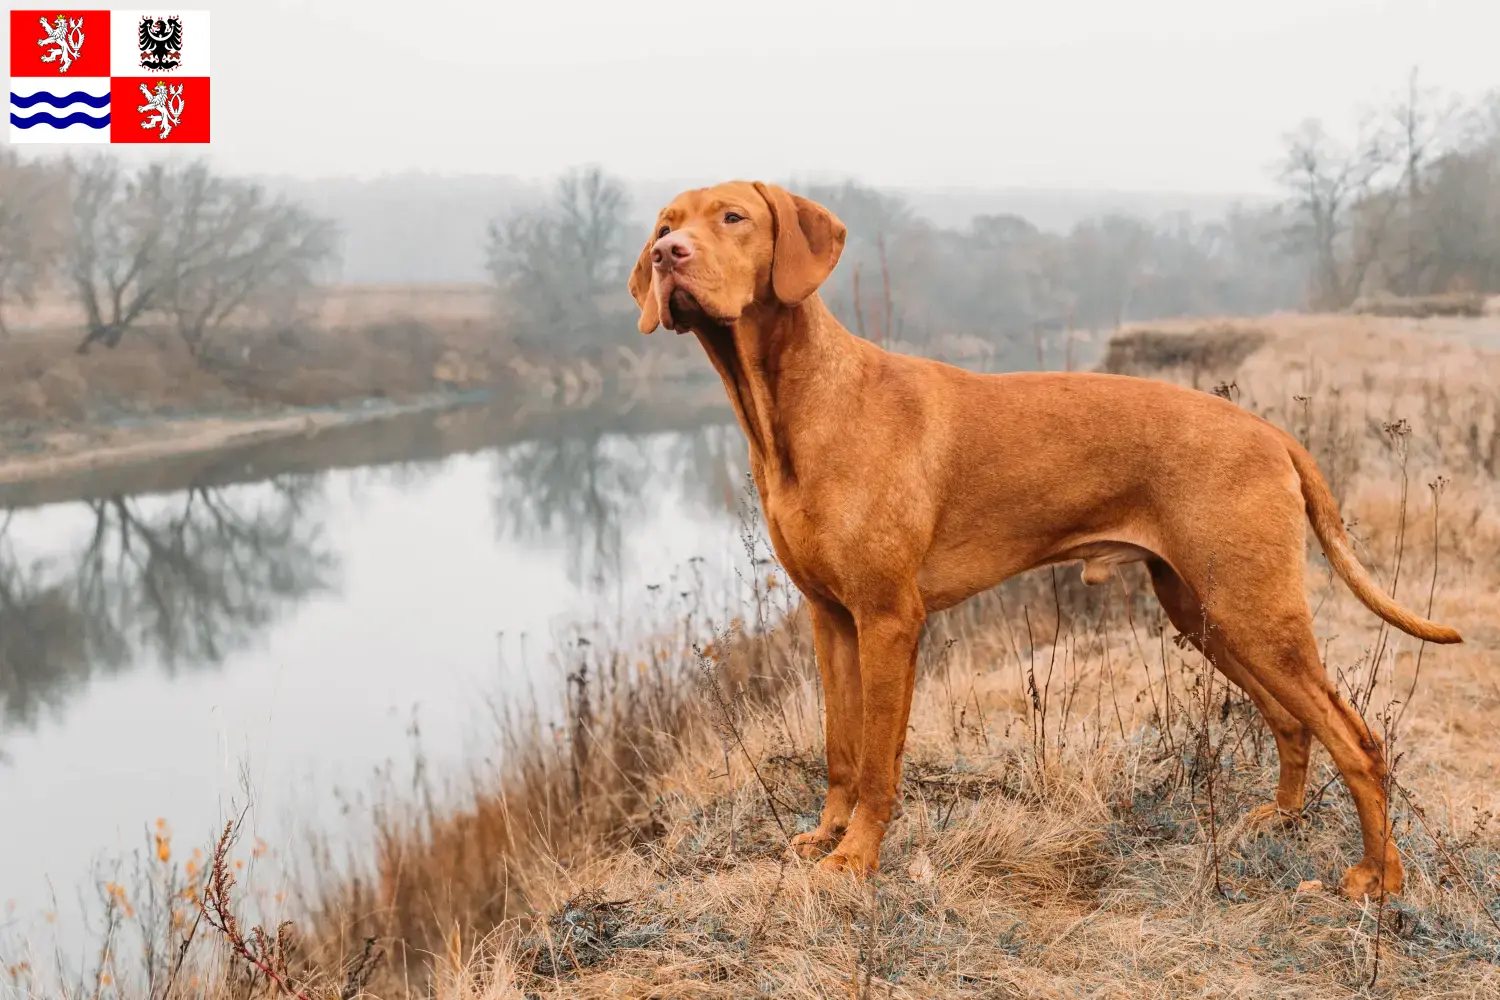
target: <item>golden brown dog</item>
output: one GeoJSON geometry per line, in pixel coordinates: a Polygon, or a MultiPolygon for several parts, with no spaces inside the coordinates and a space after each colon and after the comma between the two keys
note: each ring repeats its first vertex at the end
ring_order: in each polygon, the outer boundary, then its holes
{"type": "Polygon", "coordinates": [[[918,642],[926,617],[1034,567],[1081,560],[1085,582],[1102,583],[1118,564],[1144,560],[1169,620],[1254,701],[1274,732],[1281,763],[1277,800],[1256,810],[1268,820],[1303,807],[1311,736],[1326,746],[1354,797],[1362,827],[1363,859],[1344,875],[1341,886],[1351,897],[1400,890],[1404,871],[1389,832],[1381,742],[1330,682],[1319,659],[1303,583],[1307,518],[1334,570],[1369,609],[1411,635],[1442,644],[1462,641],[1456,631],[1407,612],[1378,590],[1351,550],[1336,504],[1310,455],[1283,430],[1219,397],[1152,380],[1095,374],[1026,373],[986,375],[882,350],[842,328],[816,294],[845,247],[846,227],[827,209],[773,185],[737,182],[683,193],[662,211],[629,280],[644,334],[659,326],[695,333],[720,376],[749,443],[750,463],[775,552],[810,606],[826,706],[827,797],[818,827],[792,841],[805,857],[832,846],[823,867],[872,871],[896,804],[918,642]]]}

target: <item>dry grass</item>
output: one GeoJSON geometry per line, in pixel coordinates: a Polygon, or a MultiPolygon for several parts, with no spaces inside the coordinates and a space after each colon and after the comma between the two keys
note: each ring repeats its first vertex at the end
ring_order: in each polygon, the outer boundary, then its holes
{"type": "MultiPolygon", "coordinates": [[[[402,320],[420,320],[440,324],[486,324],[492,320],[494,292],[490,284],[480,283],[420,284],[334,284],[320,288],[311,306],[316,324],[328,328],[353,328],[381,321],[402,320]]],[[[15,328],[51,329],[83,326],[86,313],[64,292],[55,290],[50,294],[40,296],[33,307],[11,303],[6,314],[15,328]]]]}
{"type": "Polygon", "coordinates": [[[1357,300],[1348,308],[1351,313],[1381,316],[1421,318],[1441,316],[1479,317],[1485,315],[1490,297],[1481,293],[1451,292],[1422,296],[1399,296],[1386,294],[1357,300]]]}
{"type": "MultiPolygon", "coordinates": [[[[182,953],[196,985],[148,992],[117,944],[100,950],[118,995],[83,984],[72,996],[265,996],[275,985],[244,956],[247,948],[302,997],[658,997],[1492,997],[1500,991],[1500,858],[1491,720],[1500,704],[1500,516],[1495,467],[1500,359],[1458,346],[1390,337],[1361,320],[1276,318],[1259,325],[1265,339],[1220,377],[1219,390],[1303,436],[1337,486],[1369,567],[1407,603],[1461,628],[1466,645],[1429,649],[1381,625],[1312,557],[1308,591],[1330,674],[1365,704],[1396,758],[1393,820],[1409,873],[1401,898],[1356,905],[1328,891],[1360,846],[1352,804],[1321,749],[1315,752],[1310,804],[1295,830],[1249,831],[1239,819],[1275,789],[1275,745],[1249,705],[1193,653],[1179,648],[1136,573],[1087,589],[1072,568],[1025,577],[935,619],[924,642],[904,783],[906,814],[887,837],[881,874],[864,883],[826,876],[784,852],[788,835],[814,825],[823,785],[819,697],[804,617],[761,545],[746,549],[749,593],[737,628],[684,597],[664,605],[665,626],[643,644],[593,632],[576,636],[558,667],[569,672],[569,700],[560,712],[515,706],[503,716],[501,753],[457,783],[388,790],[377,811],[375,848],[332,879],[309,878],[279,910],[297,914],[304,937],[238,935],[244,948],[190,933],[192,908],[160,935],[156,956],[182,953]]],[[[202,901],[213,878],[199,869],[179,896],[202,901]]],[[[340,871],[342,859],[323,856],[314,870],[340,871]]]]}
{"type": "Polygon", "coordinates": [[[1271,335],[1259,326],[1243,322],[1224,322],[1185,329],[1131,327],[1115,335],[1108,344],[1099,370],[1116,374],[1166,378],[1181,376],[1180,380],[1196,388],[1233,372],[1266,343],[1271,335]]]}
{"type": "Polygon", "coordinates": [[[490,325],[459,324],[448,326],[398,317],[373,320],[354,328],[292,327],[229,333],[208,346],[201,357],[194,357],[179,338],[165,330],[133,330],[115,349],[99,348],[78,356],[76,331],[67,329],[21,334],[0,342],[0,414],[7,422],[97,422],[121,414],[141,415],[179,411],[224,412],[257,407],[323,405],[374,397],[396,398],[456,387],[509,384],[514,379],[503,363],[515,354],[509,342],[490,325]]]}

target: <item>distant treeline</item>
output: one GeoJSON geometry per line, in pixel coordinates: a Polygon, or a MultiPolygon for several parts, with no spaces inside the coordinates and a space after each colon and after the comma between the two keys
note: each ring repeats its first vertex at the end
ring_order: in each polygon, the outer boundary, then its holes
{"type": "MultiPolygon", "coordinates": [[[[1153,220],[1113,213],[1077,223],[1065,232],[1049,232],[1014,214],[979,214],[960,227],[941,227],[922,216],[901,196],[849,182],[838,185],[798,185],[796,191],[831,208],[848,226],[849,238],[841,263],[821,291],[824,299],[849,328],[877,342],[924,345],[955,336],[983,342],[1009,367],[1038,364],[1038,345],[1064,331],[1111,328],[1127,320],[1197,315],[1250,314],[1300,306],[1309,300],[1308,254],[1294,240],[1289,207],[1230,207],[1220,218],[1202,221],[1182,212],[1153,220]]],[[[635,306],[625,291],[625,280],[651,224],[633,213],[625,183],[596,168],[583,168],[558,178],[550,201],[507,212],[491,224],[486,245],[488,268],[507,327],[520,337],[580,348],[631,323],[635,306]]]]}
{"type": "MultiPolygon", "coordinates": [[[[1231,206],[1220,217],[1204,219],[1178,212],[1154,219],[1114,212],[1079,222],[1064,232],[1046,231],[1016,214],[977,214],[965,226],[939,226],[920,215],[906,198],[855,184],[798,186],[797,191],[830,207],[849,226],[849,246],[822,295],[845,323],[871,339],[921,344],[940,337],[971,336],[988,342],[1013,365],[1035,360],[1035,345],[1059,331],[1114,328],[1124,321],[1190,316],[1255,314],[1283,308],[1344,309],[1362,295],[1385,293],[1412,296],[1455,291],[1500,292],[1500,90],[1470,105],[1422,88],[1414,72],[1400,94],[1361,118],[1354,138],[1346,143],[1315,121],[1288,133],[1276,177],[1285,197],[1267,206],[1231,206]]],[[[512,211],[490,226],[488,267],[516,332],[582,346],[600,331],[617,329],[634,307],[622,287],[647,229],[629,203],[625,183],[591,167],[559,178],[549,203],[512,211]]]]}
{"type": "MultiPolygon", "coordinates": [[[[849,183],[791,186],[832,208],[850,227],[849,248],[823,294],[845,323],[874,340],[922,344],[943,337],[975,337],[1016,362],[1057,331],[1111,328],[1124,321],[1199,315],[1252,314],[1280,308],[1342,309],[1363,295],[1500,291],[1500,91],[1468,104],[1421,87],[1415,71],[1399,93],[1360,118],[1346,141],[1314,121],[1288,133],[1275,176],[1284,197],[1268,204],[1228,205],[1216,214],[1107,212],[1056,229],[978,204],[966,223],[936,223],[910,197],[849,183]]],[[[149,321],[174,327],[197,354],[228,324],[295,322],[304,291],[337,276],[341,229],[359,228],[358,249],[387,244],[428,263],[410,266],[410,281],[436,280],[471,259],[496,287],[497,332],[555,350],[587,349],[615,339],[634,309],[624,283],[654,211],[672,190],[650,196],[596,167],[576,168],[544,188],[504,179],[395,177],[366,183],[387,205],[428,212],[443,254],[425,252],[406,222],[386,236],[367,216],[386,217],[342,186],[318,182],[263,182],[214,176],[205,166],[147,167],[130,175],[108,157],[46,165],[0,152],[0,335],[7,306],[56,288],[72,296],[89,319],[79,346],[114,345],[132,326],[149,321]],[[470,233],[463,241],[440,239],[455,230],[470,233]]]]}

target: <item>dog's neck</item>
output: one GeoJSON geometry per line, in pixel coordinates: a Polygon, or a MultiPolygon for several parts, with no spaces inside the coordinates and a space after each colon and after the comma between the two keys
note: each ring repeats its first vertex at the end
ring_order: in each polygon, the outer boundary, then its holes
{"type": "Polygon", "coordinates": [[[852,353],[861,342],[839,324],[816,293],[795,307],[755,305],[732,324],[707,326],[694,331],[724,383],[732,407],[748,439],[752,457],[771,481],[788,485],[796,482],[795,443],[784,415],[795,405],[817,405],[820,397],[830,405],[848,405],[860,373],[852,353]]]}

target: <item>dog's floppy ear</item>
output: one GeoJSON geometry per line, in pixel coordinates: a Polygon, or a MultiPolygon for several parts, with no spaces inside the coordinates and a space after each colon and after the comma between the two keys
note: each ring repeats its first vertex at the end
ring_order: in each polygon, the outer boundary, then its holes
{"type": "Polygon", "coordinates": [[[815,292],[837,265],[847,238],[847,228],[832,212],[810,200],[792,194],[778,186],[756,182],[755,187],[770,206],[774,228],[774,244],[772,264],[772,288],[778,300],[787,305],[797,305],[815,292]]]}
{"type": "Polygon", "coordinates": [[[629,279],[628,288],[641,310],[637,328],[643,334],[651,334],[660,324],[660,311],[653,283],[651,251],[656,239],[654,234],[648,238],[629,279]]]}

